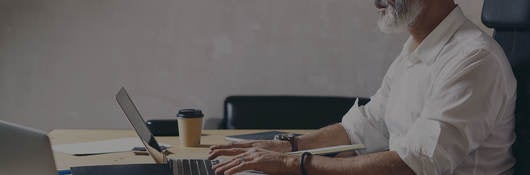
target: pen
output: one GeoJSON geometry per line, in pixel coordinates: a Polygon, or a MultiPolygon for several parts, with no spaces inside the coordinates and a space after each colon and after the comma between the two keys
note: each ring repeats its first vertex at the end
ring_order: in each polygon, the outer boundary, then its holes
{"type": "Polygon", "coordinates": [[[71,170],[58,170],[58,175],[71,175],[72,174],[71,170]]]}

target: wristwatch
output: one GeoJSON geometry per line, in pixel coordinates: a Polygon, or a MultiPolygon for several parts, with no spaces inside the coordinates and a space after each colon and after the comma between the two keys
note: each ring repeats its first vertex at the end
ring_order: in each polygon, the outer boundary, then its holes
{"type": "Polygon", "coordinates": [[[289,134],[278,134],[274,136],[274,140],[288,141],[290,143],[291,147],[291,152],[298,151],[298,145],[297,141],[298,139],[296,135],[292,133],[287,133],[289,134]]]}

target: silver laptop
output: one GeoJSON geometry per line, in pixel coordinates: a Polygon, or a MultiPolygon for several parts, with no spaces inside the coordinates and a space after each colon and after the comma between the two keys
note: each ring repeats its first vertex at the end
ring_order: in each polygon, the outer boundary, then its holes
{"type": "Polygon", "coordinates": [[[116,99],[123,111],[134,128],[138,135],[141,139],[147,150],[156,163],[168,163],[170,168],[174,175],[215,175],[215,173],[211,167],[213,162],[209,160],[201,159],[170,159],[166,157],[166,152],[162,150],[155,138],[150,131],[145,123],[145,122],[126,90],[122,87],[116,95],[116,99]]]}
{"type": "Polygon", "coordinates": [[[49,139],[46,133],[22,126],[6,122],[0,120],[0,175],[57,175],[57,172],[49,139]]]}

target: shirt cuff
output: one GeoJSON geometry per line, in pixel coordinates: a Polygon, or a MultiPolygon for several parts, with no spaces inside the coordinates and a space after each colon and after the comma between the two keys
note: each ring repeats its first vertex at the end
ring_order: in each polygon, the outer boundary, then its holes
{"type": "Polygon", "coordinates": [[[395,149],[397,150],[392,150],[394,151],[398,154],[402,161],[412,170],[413,170],[416,175],[439,175],[438,171],[434,168],[430,162],[429,158],[428,158],[424,156],[417,156],[412,154],[405,149],[395,149]]]}
{"type": "Polygon", "coordinates": [[[433,121],[429,120],[418,119],[414,124],[409,133],[406,139],[394,139],[390,144],[390,150],[395,151],[404,162],[418,175],[439,175],[443,169],[437,165],[437,157],[440,158],[439,154],[440,155],[444,155],[440,149],[436,149],[440,131],[440,127],[438,123],[433,121]]]}
{"type": "Polygon", "coordinates": [[[341,124],[345,130],[351,142],[351,143],[355,144],[359,143],[364,144],[366,148],[358,151],[357,154],[364,154],[376,152],[383,151],[388,149],[388,138],[386,130],[384,123],[379,123],[370,121],[364,114],[363,107],[353,107],[343,118],[341,124]]]}
{"type": "Polygon", "coordinates": [[[390,151],[395,151],[399,156],[404,163],[418,175],[432,175],[451,174],[448,161],[443,156],[449,154],[446,152],[442,149],[435,149],[433,155],[429,156],[416,149],[411,149],[416,146],[413,144],[409,144],[414,141],[406,140],[401,140],[405,142],[391,144],[390,151]]]}

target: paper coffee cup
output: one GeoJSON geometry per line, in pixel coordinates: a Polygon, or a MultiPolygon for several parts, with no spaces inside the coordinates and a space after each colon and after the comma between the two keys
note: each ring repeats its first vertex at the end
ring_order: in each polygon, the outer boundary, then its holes
{"type": "Polygon", "coordinates": [[[182,146],[189,147],[195,147],[200,146],[200,142],[202,129],[202,120],[204,115],[203,114],[201,110],[193,109],[183,109],[178,111],[180,112],[177,115],[179,135],[180,141],[182,146]]]}

